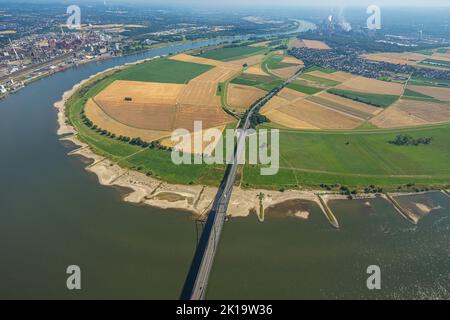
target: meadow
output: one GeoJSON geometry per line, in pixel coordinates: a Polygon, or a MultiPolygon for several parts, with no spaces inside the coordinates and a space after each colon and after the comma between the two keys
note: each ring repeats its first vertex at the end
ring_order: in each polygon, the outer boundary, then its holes
{"type": "Polygon", "coordinates": [[[312,132],[280,129],[280,173],[275,176],[260,176],[260,166],[245,166],[242,183],[247,187],[276,189],[293,187],[298,185],[317,188],[322,184],[338,184],[356,188],[364,188],[372,184],[394,190],[401,184],[432,185],[450,185],[450,166],[448,162],[450,155],[450,148],[448,142],[450,138],[450,125],[431,128],[421,128],[398,130],[376,130],[340,132],[312,132]],[[413,138],[432,137],[432,144],[420,146],[399,146],[388,143],[400,133],[411,135],[413,138]]]}
{"type": "Polygon", "coordinates": [[[386,95],[367,93],[358,92],[354,91],[344,90],[332,88],[328,90],[328,92],[337,95],[360,102],[379,107],[387,107],[396,101],[400,97],[392,95],[386,95]]]}

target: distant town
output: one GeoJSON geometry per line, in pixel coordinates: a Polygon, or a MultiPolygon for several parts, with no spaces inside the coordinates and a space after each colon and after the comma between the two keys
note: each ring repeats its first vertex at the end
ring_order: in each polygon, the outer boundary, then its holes
{"type": "MultiPolygon", "coordinates": [[[[210,18],[200,19],[195,23],[184,21],[182,10],[142,10],[100,6],[82,7],[83,20],[79,30],[70,30],[66,24],[68,16],[65,6],[56,4],[46,7],[31,5],[24,8],[18,5],[11,4],[0,9],[0,18],[2,22],[0,29],[0,97],[15,92],[31,82],[43,77],[87,62],[145,51],[162,44],[242,34],[255,34],[295,28],[296,24],[290,19],[268,20],[257,17],[238,17],[223,15],[219,18],[210,18]]],[[[211,12],[212,17],[219,13],[211,12]]]]}

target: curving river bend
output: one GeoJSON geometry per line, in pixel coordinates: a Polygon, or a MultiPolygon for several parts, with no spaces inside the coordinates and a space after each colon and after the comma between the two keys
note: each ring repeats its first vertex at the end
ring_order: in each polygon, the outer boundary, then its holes
{"type": "MultiPolygon", "coordinates": [[[[84,170],[86,161],[66,154],[74,147],[61,144],[56,134],[56,111],[52,105],[72,86],[93,74],[111,67],[153,56],[183,51],[217,42],[212,40],[157,49],[141,54],[88,64],[59,73],[34,83],[0,102],[0,298],[126,298],[178,298],[196,246],[196,229],[190,215],[183,212],[130,205],[121,200],[123,192],[99,185],[95,176],[84,170]],[[82,268],[82,290],[74,293],[66,289],[66,267],[75,264],[82,268]]],[[[208,298],[450,298],[450,198],[440,193],[428,195],[437,206],[416,228],[405,221],[382,200],[371,200],[370,206],[360,201],[338,201],[332,204],[343,229],[339,231],[332,229],[318,209],[312,206],[309,220],[287,217],[283,212],[275,212],[267,217],[265,223],[259,223],[256,216],[232,220],[226,225],[209,286],[208,298]],[[366,289],[366,267],[376,263],[382,268],[383,290],[375,292],[366,289]]]]}

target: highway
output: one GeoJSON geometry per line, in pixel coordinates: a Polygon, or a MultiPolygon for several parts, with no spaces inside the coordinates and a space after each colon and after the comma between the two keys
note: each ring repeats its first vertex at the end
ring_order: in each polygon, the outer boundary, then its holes
{"type": "Polygon", "coordinates": [[[235,147],[234,157],[232,163],[228,165],[225,174],[214,201],[206,222],[199,242],[188,274],[180,297],[181,300],[203,300],[205,297],[209,277],[225,220],[228,206],[232,193],[239,165],[239,161],[245,149],[248,130],[250,128],[252,116],[256,113],[272,98],[287,85],[298,77],[302,70],[300,70],[278,87],[271,91],[264,97],[259,100],[251,107],[243,124],[241,123],[241,133],[235,147]]]}

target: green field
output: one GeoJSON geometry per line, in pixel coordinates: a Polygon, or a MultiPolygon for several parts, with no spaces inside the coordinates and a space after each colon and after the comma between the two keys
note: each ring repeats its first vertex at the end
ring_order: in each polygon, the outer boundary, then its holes
{"type": "Polygon", "coordinates": [[[300,77],[300,78],[314,82],[319,83],[317,84],[323,85],[328,87],[332,87],[340,84],[340,82],[332,80],[319,77],[307,74],[302,74],[300,77]]]}
{"type": "Polygon", "coordinates": [[[122,80],[150,82],[173,83],[181,84],[186,83],[190,80],[213,68],[214,66],[171,60],[164,58],[160,59],[157,59],[130,67],[118,74],[116,79],[122,80]]]}
{"type": "Polygon", "coordinates": [[[448,49],[440,48],[441,49],[437,49],[436,52],[439,53],[444,53],[444,54],[448,52],[449,50],[448,49]]]}
{"type": "Polygon", "coordinates": [[[398,100],[399,96],[365,93],[352,91],[337,89],[332,88],[327,91],[333,94],[357,101],[372,105],[378,107],[388,107],[393,103],[398,100]]]}
{"type": "Polygon", "coordinates": [[[161,150],[139,147],[108,137],[104,136],[88,127],[83,123],[80,116],[86,100],[94,96],[123,74],[123,72],[119,72],[104,79],[92,81],[80,90],[67,102],[66,107],[68,117],[70,122],[76,129],[80,140],[90,145],[95,152],[112,160],[118,163],[123,167],[130,168],[163,180],[173,183],[187,184],[191,183],[195,184],[218,185],[222,178],[226,166],[186,165],[178,166],[172,163],[171,158],[171,152],[161,150]]]}
{"type": "Polygon", "coordinates": [[[218,48],[211,50],[205,52],[200,54],[199,56],[204,58],[222,61],[227,61],[236,60],[250,56],[259,53],[264,53],[269,49],[262,47],[239,46],[241,47],[218,48]]]}
{"type": "Polygon", "coordinates": [[[323,91],[323,89],[309,86],[304,85],[294,81],[294,82],[291,83],[287,85],[287,89],[288,88],[307,94],[310,95],[323,91]]]}
{"type": "Polygon", "coordinates": [[[429,86],[444,87],[450,87],[450,80],[440,79],[435,79],[419,77],[413,77],[408,83],[411,85],[429,86]]]}
{"type": "Polygon", "coordinates": [[[363,188],[372,184],[379,186],[395,189],[398,185],[412,183],[427,185],[450,185],[450,166],[448,162],[450,155],[450,148],[448,142],[450,138],[450,126],[441,126],[434,128],[419,128],[407,130],[398,130],[390,131],[382,130],[356,131],[344,133],[332,132],[306,132],[291,130],[280,130],[280,173],[275,176],[260,176],[260,166],[247,165],[244,169],[243,179],[244,185],[248,187],[278,189],[282,187],[295,187],[296,185],[312,187],[317,187],[321,184],[332,184],[337,183],[351,187],[358,187],[363,188]],[[387,143],[402,131],[416,138],[423,137],[433,137],[432,145],[422,146],[397,146],[387,143]]]}

